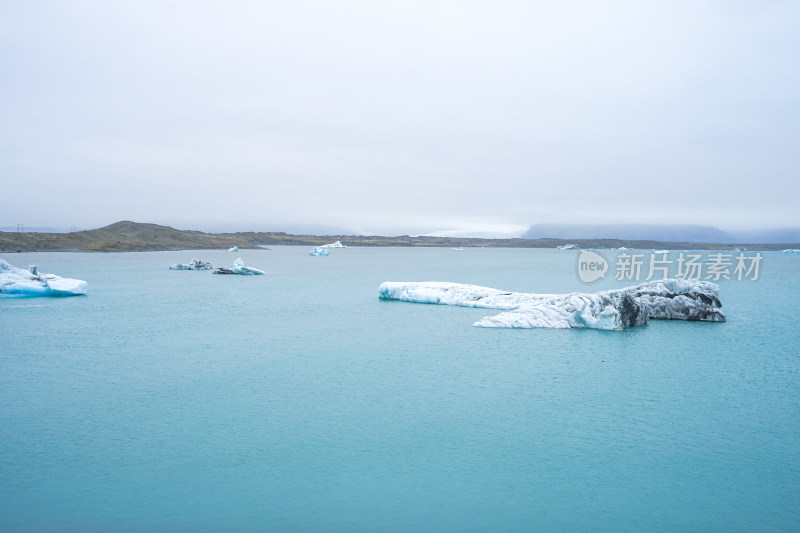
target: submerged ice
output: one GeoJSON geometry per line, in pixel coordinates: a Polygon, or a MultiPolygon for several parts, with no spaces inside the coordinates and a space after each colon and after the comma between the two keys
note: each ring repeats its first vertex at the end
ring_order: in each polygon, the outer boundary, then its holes
{"type": "Polygon", "coordinates": [[[481,286],[442,282],[383,282],[379,288],[379,299],[494,309],[504,311],[496,315],[484,317],[473,324],[480,327],[531,328],[587,328],[611,330],[620,330],[626,327],[646,324],[649,319],[664,319],[721,322],[725,320],[718,294],[718,285],[709,282],[678,279],[654,281],[631,287],[594,293],[544,294],[509,292],[481,286]]]}
{"type": "Polygon", "coordinates": [[[39,296],[70,296],[87,294],[87,281],[68,278],[63,278],[57,275],[40,273],[36,266],[31,266],[28,271],[21,268],[14,267],[0,258],[0,296],[34,297],[39,296]]]}

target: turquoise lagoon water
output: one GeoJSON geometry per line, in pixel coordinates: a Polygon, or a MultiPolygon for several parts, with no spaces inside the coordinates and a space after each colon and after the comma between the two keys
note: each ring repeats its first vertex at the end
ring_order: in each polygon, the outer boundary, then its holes
{"type": "Polygon", "coordinates": [[[167,265],[197,256],[216,265],[230,264],[236,256],[221,251],[106,254],[39,253],[3,255],[11,264],[88,280],[89,296],[58,299],[0,299],[0,531],[797,531],[800,527],[800,334],[797,330],[800,257],[766,252],[759,281],[722,281],[720,291],[728,323],[657,322],[623,331],[481,329],[470,325],[488,310],[378,301],[377,288],[382,281],[449,280],[533,293],[596,290],[621,285],[611,280],[585,286],[577,278],[574,252],[514,249],[349,248],[325,257],[308,257],[306,247],[240,251],[245,263],[268,272],[262,277],[214,276],[207,272],[172,272],[167,265]]]}

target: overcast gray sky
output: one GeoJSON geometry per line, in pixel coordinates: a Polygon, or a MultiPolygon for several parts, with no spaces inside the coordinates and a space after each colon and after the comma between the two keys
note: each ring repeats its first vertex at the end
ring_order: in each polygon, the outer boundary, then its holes
{"type": "Polygon", "coordinates": [[[344,228],[356,232],[395,233],[482,229],[514,232],[534,223],[648,222],[715,225],[724,229],[800,226],[797,204],[800,191],[800,2],[745,1],[581,2],[429,1],[301,1],[247,2],[155,1],[103,2],[7,1],[0,4],[0,225],[97,227],[123,219],[201,229],[265,229],[304,226],[344,228]]]}

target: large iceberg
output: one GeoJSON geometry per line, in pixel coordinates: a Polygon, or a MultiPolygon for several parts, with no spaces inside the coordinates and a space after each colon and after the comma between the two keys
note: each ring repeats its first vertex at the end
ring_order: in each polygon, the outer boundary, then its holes
{"type": "Polygon", "coordinates": [[[231,252],[239,252],[239,250],[238,246],[235,246],[230,248],[226,251],[231,252]]]}
{"type": "Polygon", "coordinates": [[[321,246],[321,248],[346,248],[347,246],[342,244],[340,241],[335,241],[337,242],[326,244],[321,246]]]}
{"type": "Polygon", "coordinates": [[[800,254],[800,249],[785,249],[781,251],[784,253],[800,254]]]}
{"type": "Polygon", "coordinates": [[[238,258],[234,263],[232,268],[224,267],[219,267],[215,270],[214,270],[213,274],[221,274],[244,275],[262,275],[265,273],[258,269],[253,268],[244,266],[242,259],[238,258]]]}
{"type": "Polygon", "coordinates": [[[61,277],[56,275],[40,273],[35,265],[26,270],[14,267],[0,258],[0,296],[32,297],[39,296],[66,296],[85,295],[88,287],[86,281],[61,277]]]}
{"type": "Polygon", "coordinates": [[[576,244],[564,244],[566,245],[562,245],[555,247],[559,250],[577,250],[581,248],[576,244]]]}
{"type": "Polygon", "coordinates": [[[174,264],[170,266],[170,270],[211,270],[214,268],[210,262],[203,262],[197,258],[193,258],[190,263],[185,264],[179,263],[174,264]]]}
{"type": "Polygon", "coordinates": [[[379,299],[494,309],[505,311],[493,316],[486,316],[472,325],[481,327],[530,328],[588,328],[610,330],[620,330],[626,327],[646,324],[649,319],[665,319],[722,322],[726,317],[720,309],[719,287],[711,282],[677,279],[669,279],[645,283],[637,286],[593,293],[547,294],[508,292],[482,286],[442,282],[383,282],[379,288],[379,299]]]}

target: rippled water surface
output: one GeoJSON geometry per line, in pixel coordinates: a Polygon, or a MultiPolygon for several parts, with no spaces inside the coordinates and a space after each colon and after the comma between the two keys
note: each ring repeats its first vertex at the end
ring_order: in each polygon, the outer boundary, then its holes
{"type": "Polygon", "coordinates": [[[586,286],[576,278],[575,252],[549,250],[364,248],[334,250],[330,257],[309,257],[306,248],[276,247],[270,250],[241,250],[245,264],[268,272],[260,277],[216,276],[206,272],[168,271],[168,265],[197,256],[216,265],[231,264],[236,256],[221,251],[108,254],[39,253],[2,255],[10,263],[89,281],[89,296],[63,299],[0,299],[0,530],[5,531],[413,531],[504,531],[800,530],[800,334],[796,326],[800,279],[800,256],[766,252],[759,281],[721,282],[726,324],[659,322],[623,331],[481,329],[470,324],[492,311],[377,300],[377,286],[383,281],[453,281],[527,292],[567,292],[620,286],[612,280],[586,286]]]}

